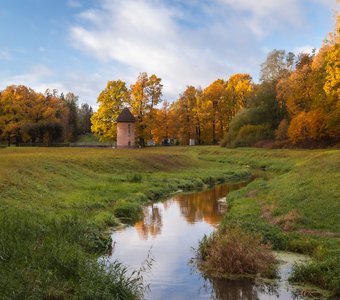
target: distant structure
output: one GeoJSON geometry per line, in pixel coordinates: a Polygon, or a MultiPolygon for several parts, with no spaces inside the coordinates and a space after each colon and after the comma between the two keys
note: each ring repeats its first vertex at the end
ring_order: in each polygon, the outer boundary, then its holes
{"type": "Polygon", "coordinates": [[[116,121],[117,121],[117,148],[123,148],[134,147],[135,145],[135,118],[132,114],[128,108],[124,108],[118,117],[116,121]]]}

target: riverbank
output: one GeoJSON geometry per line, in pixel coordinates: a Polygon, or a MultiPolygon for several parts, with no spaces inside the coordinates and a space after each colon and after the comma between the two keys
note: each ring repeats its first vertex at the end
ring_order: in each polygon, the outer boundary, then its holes
{"type": "Polygon", "coordinates": [[[310,255],[312,259],[309,263],[295,267],[290,281],[298,284],[305,285],[308,291],[307,285],[327,290],[326,295],[331,296],[340,296],[340,189],[339,185],[340,179],[340,152],[336,150],[316,150],[312,151],[294,150],[280,150],[240,149],[227,151],[230,156],[222,158],[228,162],[232,159],[238,163],[249,167],[257,178],[243,189],[230,193],[227,198],[228,212],[221,223],[220,230],[224,231],[231,227],[239,226],[245,231],[262,235],[263,242],[272,244],[274,250],[281,250],[310,255]]]}
{"type": "MultiPolygon", "coordinates": [[[[33,295],[37,297],[92,297],[96,295],[111,295],[115,292],[128,293],[130,298],[141,296],[142,288],[131,292],[131,281],[109,283],[118,274],[113,272],[110,278],[96,262],[96,258],[109,249],[111,242],[106,230],[122,222],[134,222],[141,214],[142,206],[149,202],[164,197],[177,190],[188,190],[225,181],[237,181],[247,179],[253,175],[258,178],[247,187],[228,196],[229,212],[223,222],[223,227],[235,222],[244,229],[261,232],[265,241],[270,241],[275,248],[311,254],[314,259],[312,264],[295,272],[295,280],[320,286],[338,293],[340,273],[338,259],[339,240],[336,236],[340,233],[339,214],[339,175],[340,151],[322,150],[309,151],[289,150],[242,149],[230,150],[218,147],[166,147],[159,148],[131,150],[115,149],[76,149],[6,148],[1,150],[0,165],[0,265],[0,296],[28,297],[33,295]]],[[[137,281],[142,285],[143,277],[137,281]]],[[[116,266],[116,272],[122,271],[116,266]]]]}

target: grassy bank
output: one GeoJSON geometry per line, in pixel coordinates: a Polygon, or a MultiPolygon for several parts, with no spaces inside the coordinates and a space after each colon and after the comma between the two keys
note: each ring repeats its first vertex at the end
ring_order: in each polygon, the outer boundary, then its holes
{"type": "Polygon", "coordinates": [[[312,254],[313,263],[295,270],[294,280],[315,285],[331,290],[333,294],[339,294],[340,280],[339,258],[340,210],[340,173],[338,169],[340,162],[340,151],[322,150],[310,151],[286,150],[244,149],[229,150],[218,147],[165,147],[161,148],[130,150],[114,149],[92,149],[8,148],[0,149],[0,298],[54,297],[65,298],[73,297],[92,298],[102,294],[104,298],[139,298],[143,292],[143,278],[127,278],[119,275],[124,273],[124,268],[118,264],[112,266],[112,272],[105,272],[103,266],[97,264],[96,258],[110,248],[110,240],[106,229],[121,222],[131,223],[140,216],[142,205],[178,190],[188,190],[227,180],[241,180],[253,175],[257,178],[245,188],[230,194],[228,200],[230,209],[220,228],[236,225],[244,230],[260,233],[264,241],[271,242],[274,248],[312,254]]]}
{"type": "Polygon", "coordinates": [[[318,150],[312,151],[294,150],[237,149],[239,150],[225,150],[227,153],[220,152],[220,160],[229,163],[233,161],[240,165],[248,167],[257,178],[245,188],[228,195],[229,210],[220,227],[221,232],[238,225],[244,230],[252,233],[261,234],[264,242],[272,244],[273,249],[291,251],[311,255],[312,259],[311,263],[295,268],[291,281],[301,284],[315,286],[330,291],[330,295],[340,296],[340,170],[340,150],[318,150]]]}
{"type": "Polygon", "coordinates": [[[123,276],[125,268],[117,263],[112,265],[110,273],[105,271],[105,266],[97,263],[97,257],[109,250],[111,243],[107,229],[121,222],[131,223],[140,216],[142,207],[146,202],[155,200],[179,189],[188,190],[226,180],[237,180],[251,176],[249,170],[236,166],[225,167],[224,163],[202,159],[198,150],[186,148],[174,148],[131,150],[98,149],[4,148],[0,153],[0,298],[66,298],[75,297],[92,299],[98,297],[105,299],[132,299],[141,297],[143,293],[143,274],[127,278],[123,276]]]}

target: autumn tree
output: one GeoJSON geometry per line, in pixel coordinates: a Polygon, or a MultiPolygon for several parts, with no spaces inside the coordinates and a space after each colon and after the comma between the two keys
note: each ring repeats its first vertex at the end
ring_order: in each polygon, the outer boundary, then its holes
{"type": "Polygon", "coordinates": [[[68,119],[68,108],[65,104],[63,100],[58,93],[57,89],[47,89],[44,94],[40,96],[37,107],[39,108],[37,116],[38,124],[38,129],[37,131],[35,123],[33,127],[30,131],[31,133],[30,135],[32,139],[38,137],[40,143],[46,142],[49,144],[64,140],[66,140],[68,119]]]}
{"type": "Polygon", "coordinates": [[[193,128],[195,135],[195,140],[198,145],[211,143],[213,139],[212,130],[212,125],[217,123],[217,113],[212,111],[211,112],[211,108],[214,104],[211,102],[205,100],[207,100],[201,88],[196,88],[195,95],[195,99],[192,105],[192,109],[191,109],[193,124],[193,128]],[[216,116],[213,115],[216,114],[216,116]]]}
{"type": "Polygon", "coordinates": [[[176,117],[174,120],[178,125],[178,137],[182,144],[188,145],[190,139],[195,139],[195,134],[194,115],[193,110],[195,106],[196,102],[196,96],[197,92],[196,88],[192,86],[188,86],[185,91],[181,94],[179,98],[176,102],[174,106],[176,117]]]}
{"type": "Polygon", "coordinates": [[[308,111],[312,103],[313,93],[313,82],[314,78],[312,70],[312,66],[313,56],[308,54],[300,54],[298,60],[296,64],[296,70],[291,74],[289,78],[285,78],[278,83],[278,96],[279,102],[284,103],[287,109],[290,116],[294,116],[303,111],[308,111]]]}
{"type": "Polygon", "coordinates": [[[253,90],[252,79],[249,74],[233,74],[228,80],[226,84],[227,99],[227,103],[225,103],[231,107],[231,118],[233,118],[241,109],[245,108],[247,104],[247,100],[249,100],[249,96],[253,90]]]}
{"type": "Polygon", "coordinates": [[[302,111],[294,118],[292,120],[288,130],[288,134],[289,138],[293,144],[297,144],[307,146],[309,146],[314,143],[315,144],[322,138],[326,135],[325,124],[325,120],[324,115],[321,110],[315,110],[308,112],[302,111]]]}
{"type": "Polygon", "coordinates": [[[340,60],[339,43],[339,39],[337,34],[332,34],[323,44],[318,53],[309,54],[303,53],[298,55],[294,70],[290,73],[289,77],[281,79],[278,83],[277,87],[279,103],[285,103],[287,110],[287,119],[291,120],[288,131],[288,135],[291,142],[296,145],[309,146],[329,144],[339,139],[340,132],[339,75],[340,60]]]}
{"type": "Polygon", "coordinates": [[[137,118],[136,130],[140,145],[145,147],[145,141],[148,139],[153,139],[152,130],[153,132],[155,121],[155,108],[162,100],[162,90],[163,86],[161,83],[161,79],[154,75],[148,76],[147,73],[141,73],[138,77],[135,84],[131,85],[130,92],[130,97],[128,102],[132,110],[132,112],[137,118]]]}
{"type": "MultiPolygon", "coordinates": [[[[22,92],[24,91],[23,87],[9,86],[1,93],[0,102],[0,108],[1,113],[0,118],[0,124],[2,137],[7,139],[8,145],[12,144],[11,143],[11,138],[15,136],[16,143],[19,143],[21,136],[22,132],[21,131],[21,127],[23,124],[24,113],[21,111],[20,106],[18,99],[19,97],[22,99],[18,94],[17,91],[19,88],[22,92]]],[[[32,94],[32,90],[25,89],[25,94],[32,94]]]]}
{"type": "Polygon", "coordinates": [[[53,93],[48,91],[45,95],[36,92],[32,89],[22,85],[17,86],[13,85],[6,88],[1,94],[0,104],[2,112],[0,116],[0,123],[2,136],[7,138],[9,146],[13,137],[17,145],[22,142],[32,141],[30,143],[35,143],[37,139],[41,142],[53,143],[62,138],[63,130],[63,124],[62,119],[65,114],[65,108],[61,100],[53,93]]]}
{"type": "Polygon", "coordinates": [[[154,114],[154,124],[152,134],[153,138],[154,136],[155,143],[160,144],[162,143],[164,139],[166,139],[170,138],[170,130],[171,125],[170,112],[170,105],[168,101],[163,101],[162,107],[158,109],[155,109],[154,114]]]}
{"type": "MultiPolygon", "coordinates": [[[[216,129],[219,118],[219,112],[223,105],[223,100],[226,94],[226,89],[224,80],[218,79],[212,83],[206,88],[203,91],[203,102],[205,102],[206,106],[209,107],[209,118],[211,123],[212,135],[212,144],[216,144],[221,137],[216,135],[216,129]]],[[[205,104],[201,103],[196,106],[201,106],[205,104]]]]}
{"type": "Polygon", "coordinates": [[[129,100],[129,92],[124,82],[120,80],[115,81],[108,81],[106,88],[102,91],[98,97],[97,102],[99,105],[97,112],[94,113],[91,118],[91,129],[93,133],[99,137],[101,141],[107,140],[112,141],[116,139],[117,130],[116,121],[119,114],[123,108],[129,100]]]}

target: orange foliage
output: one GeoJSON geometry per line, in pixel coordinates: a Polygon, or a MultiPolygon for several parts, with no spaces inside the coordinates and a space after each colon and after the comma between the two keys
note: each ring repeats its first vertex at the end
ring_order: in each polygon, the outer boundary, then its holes
{"type": "Polygon", "coordinates": [[[291,122],[290,126],[288,130],[288,134],[290,141],[294,144],[305,144],[309,142],[316,141],[326,136],[326,131],[325,133],[326,125],[326,120],[324,115],[321,110],[316,110],[308,112],[300,112],[291,122]]]}

